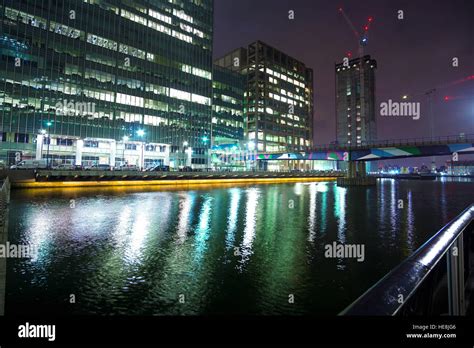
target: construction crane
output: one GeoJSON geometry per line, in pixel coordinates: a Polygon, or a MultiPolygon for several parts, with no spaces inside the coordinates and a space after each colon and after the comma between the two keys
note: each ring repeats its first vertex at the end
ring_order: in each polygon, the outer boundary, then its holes
{"type": "Polygon", "coordinates": [[[358,31],[355,27],[353,23],[349,18],[345,12],[342,7],[341,8],[340,6],[339,11],[343,17],[350,27],[357,40],[358,40],[359,54],[360,57],[363,57],[364,52],[364,48],[368,43],[369,33],[370,27],[373,22],[373,18],[372,16],[368,17],[367,22],[363,27],[363,31],[358,31]]]}
{"type": "MultiPolygon", "coordinates": [[[[364,120],[366,119],[365,110],[365,91],[364,66],[363,62],[364,52],[364,48],[368,43],[368,36],[370,27],[374,20],[372,16],[368,17],[367,22],[363,27],[362,31],[358,31],[352,22],[344,11],[340,6],[339,11],[343,17],[350,27],[358,42],[359,65],[360,81],[360,113],[364,120]]],[[[352,57],[348,53],[348,58],[352,57]]],[[[373,138],[368,140],[374,140],[373,138]]]]}

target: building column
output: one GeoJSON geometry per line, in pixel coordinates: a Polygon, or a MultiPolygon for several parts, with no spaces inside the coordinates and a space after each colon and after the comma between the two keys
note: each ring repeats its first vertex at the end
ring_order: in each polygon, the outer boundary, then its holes
{"type": "Polygon", "coordinates": [[[75,165],[79,165],[78,166],[82,165],[82,157],[83,141],[82,139],[78,139],[77,141],[76,139],[76,148],[75,161],[75,165]]]}
{"type": "Polygon", "coordinates": [[[36,160],[41,160],[42,158],[42,152],[43,148],[44,136],[43,134],[38,134],[36,138],[36,160]]]}
{"type": "Polygon", "coordinates": [[[361,161],[360,161],[358,162],[357,163],[357,176],[361,177],[365,177],[366,175],[366,166],[365,162],[361,161]]]}
{"type": "Polygon", "coordinates": [[[165,153],[164,164],[165,166],[169,166],[170,164],[170,147],[169,145],[165,145],[165,153]]]}
{"type": "Polygon", "coordinates": [[[356,177],[357,173],[357,165],[355,161],[348,161],[348,177],[352,178],[356,177]]]}
{"type": "Polygon", "coordinates": [[[190,147],[189,146],[186,150],[186,166],[191,166],[192,162],[192,148],[190,147]]]}
{"type": "Polygon", "coordinates": [[[109,160],[109,164],[111,167],[115,167],[116,149],[117,144],[115,140],[112,140],[110,143],[110,149],[109,160]]]}
{"type": "Polygon", "coordinates": [[[144,156],[145,144],[143,143],[141,143],[139,147],[139,158],[138,165],[140,169],[144,168],[144,156]]]}

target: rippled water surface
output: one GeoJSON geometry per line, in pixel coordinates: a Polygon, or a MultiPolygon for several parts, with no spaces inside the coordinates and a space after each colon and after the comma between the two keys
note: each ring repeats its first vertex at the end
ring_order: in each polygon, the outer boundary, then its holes
{"type": "Polygon", "coordinates": [[[339,188],[333,182],[185,188],[163,191],[108,189],[14,191],[10,208],[9,239],[11,243],[36,244],[40,251],[37,259],[7,259],[5,315],[34,314],[118,314],[141,315],[198,314],[337,314],[394,266],[418,247],[430,236],[474,200],[474,185],[472,181],[454,182],[406,181],[382,180],[373,188],[339,188]],[[365,245],[365,260],[324,258],[324,246],[335,241],[365,245]],[[398,207],[399,199],[403,200],[403,210],[398,207]],[[69,302],[72,293],[75,297],[75,304],[69,302]]]}

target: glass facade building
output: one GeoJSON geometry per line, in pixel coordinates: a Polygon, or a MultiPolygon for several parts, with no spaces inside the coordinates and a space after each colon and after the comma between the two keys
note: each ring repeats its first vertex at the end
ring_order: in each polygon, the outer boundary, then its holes
{"type": "Polygon", "coordinates": [[[377,67],[377,62],[368,55],[365,55],[362,60],[363,68],[361,73],[361,62],[359,58],[348,60],[347,64],[341,63],[335,65],[336,81],[336,124],[337,140],[340,145],[349,145],[356,146],[368,142],[376,140],[375,94],[375,70],[377,67]]]}
{"type": "Polygon", "coordinates": [[[218,66],[214,66],[213,77],[213,104],[212,131],[213,145],[218,145],[232,143],[237,144],[243,140],[244,136],[243,117],[245,85],[245,76],[239,73],[218,66]]]}
{"type": "Polygon", "coordinates": [[[81,162],[89,159],[113,165],[117,161],[129,162],[126,153],[138,155],[137,164],[144,166],[165,156],[172,165],[207,165],[212,106],[212,58],[213,0],[0,0],[0,157],[11,163],[13,159],[45,157],[45,146],[52,158],[60,157],[81,162]]]}
{"type": "Polygon", "coordinates": [[[246,77],[239,72],[214,65],[213,76],[213,102],[212,109],[213,111],[211,135],[212,133],[212,158],[211,156],[212,167],[221,170],[241,170],[245,168],[246,162],[243,154],[246,149],[244,141],[244,126],[243,122],[244,102],[244,97],[246,85],[246,77]]]}
{"type": "Polygon", "coordinates": [[[214,62],[220,66],[243,73],[246,77],[244,120],[245,137],[257,151],[268,152],[305,151],[313,146],[313,71],[303,63],[260,41],[256,41],[245,48],[238,48],[214,62]]]}

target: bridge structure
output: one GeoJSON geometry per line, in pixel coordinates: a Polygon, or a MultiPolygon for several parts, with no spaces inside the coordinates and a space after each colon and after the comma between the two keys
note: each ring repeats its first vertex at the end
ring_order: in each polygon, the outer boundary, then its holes
{"type": "Polygon", "coordinates": [[[309,151],[304,152],[284,153],[261,153],[250,157],[251,160],[263,161],[284,160],[317,160],[340,161],[348,162],[348,172],[345,178],[338,178],[338,184],[342,186],[359,185],[371,185],[375,184],[375,178],[367,176],[364,163],[370,161],[406,158],[469,154],[474,154],[474,134],[466,135],[444,136],[433,138],[420,138],[389,140],[364,143],[354,146],[340,145],[334,144],[318,146],[309,151]]]}

